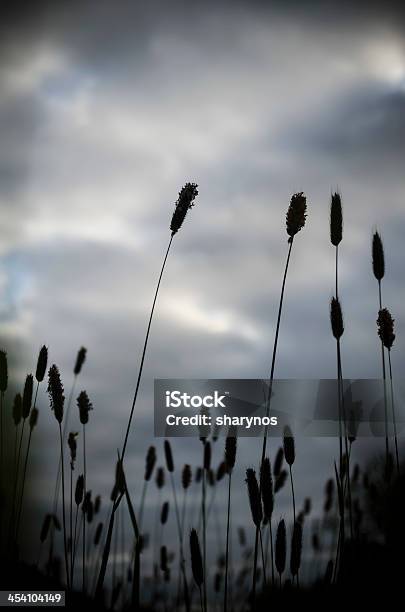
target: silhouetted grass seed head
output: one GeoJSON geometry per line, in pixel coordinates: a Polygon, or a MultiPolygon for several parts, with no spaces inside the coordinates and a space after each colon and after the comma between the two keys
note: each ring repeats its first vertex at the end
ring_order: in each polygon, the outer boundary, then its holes
{"type": "Polygon", "coordinates": [[[263,462],[261,467],[260,474],[260,487],[262,500],[263,504],[263,509],[264,515],[270,522],[274,507],[274,496],[272,474],[270,461],[268,457],[266,457],[263,462]]]}
{"type": "Polygon", "coordinates": [[[384,346],[389,350],[391,350],[395,339],[394,326],[394,320],[387,308],[384,308],[379,311],[377,322],[378,330],[378,334],[384,346]]]}
{"type": "Polygon", "coordinates": [[[286,536],[286,531],[285,522],[282,518],[278,525],[276,536],[275,551],[275,563],[277,571],[281,576],[285,570],[286,564],[286,553],[287,549],[286,536]]]}
{"type": "Polygon", "coordinates": [[[75,493],[75,502],[78,507],[82,502],[84,493],[84,477],[82,473],[81,475],[79,475],[76,482],[75,493]]]}
{"type": "Polygon", "coordinates": [[[291,429],[288,425],[284,429],[283,439],[284,451],[285,460],[289,466],[292,466],[295,460],[295,444],[291,429]]]}
{"type": "Polygon", "coordinates": [[[33,378],[32,374],[27,375],[24,387],[22,403],[22,415],[23,419],[27,419],[31,411],[33,392],[33,378]]]}
{"type": "Polygon", "coordinates": [[[304,227],[306,220],[306,211],[307,209],[306,198],[302,191],[293,195],[291,199],[289,207],[287,211],[286,218],[286,224],[287,234],[290,236],[289,241],[291,242],[295,235],[304,227]]]}
{"type": "Polygon", "coordinates": [[[20,393],[17,393],[14,399],[13,407],[12,411],[13,419],[15,426],[17,427],[21,421],[22,415],[22,397],[20,393]]]}
{"type": "Polygon", "coordinates": [[[330,316],[332,332],[336,340],[339,340],[342,336],[344,332],[344,328],[343,317],[342,311],[340,303],[338,299],[332,296],[330,307],[330,316]]]}
{"type": "Polygon", "coordinates": [[[192,476],[191,466],[189,464],[185,464],[183,468],[182,475],[182,485],[184,490],[187,490],[191,484],[192,476]]]}
{"type": "Polygon", "coordinates": [[[76,459],[77,451],[77,443],[76,439],[79,433],[75,432],[70,432],[68,436],[68,445],[70,450],[70,454],[72,467],[76,459]]]}
{"type": "Polygon", "coordinates": [[[225,462],[228,473],[231,473],[234,467],[236,459],[237,444],[237,440],[236,436],[229,436],[226,438],[225,449],[225,462]]]}
{"type": "Polygon", "coordinates": [[[62,423],[63,418],[64,402],[65,401],[64,390],[59,371],[58,367],[54,363],[49,370],[48,375],[48,393],[50,400],[51,408],[54,412],[55,417],[59,423],[62,423]]]}
{"type": "Polygon", "coordinates": [[[149,481],[151,478],[156,462],[156,450],[154,446],[150,446],[147,453],[146,460],[145,469],[145,473],[144,477],[145,481],[149,481]]]}
{"type": "Polygon", "coordinates": [[[192,208],[195,199],[198,194],[198,190],[197,189],[198,185],[194,183],[186,183],[180,191],[175,205],[175,209],[172,218],[170,228],[172,236],[178,232],[183,223],[187,213],[192,208]]]}
{"type": "Polygon", "coordinates": [[[86,391],[82,391],[79,395],[77,399],[77,403],[79,410],[79,414],[80,422],[84,425],[88,423],[89,417],[89,413],[93,408],[92,404],[89,399],[88,395],[86,391]]]}
{"type": "Polygon", "coordinates": [[[158,489],[164,488],[163,487],[165,483],[165,474],[164,469],[163,467],[159,467],[156,472],[156,485],[158,489]]]}
{"type": "Polygon", "coordinates": [[[77,376],[81,371],[81,370],[86,358],[87,350],[85,347],[81,347],[78,352],[74,368],[74,375],[77,376]]]}
{"type": "Polygon", "coordinates": [[[375,232],[372,239],[372,260],[373,272],[376,279],[380,282],[383,278],[385,274],[385,263],[384,250],[382,240],[379,233],[375,232]]]}
{"type": "Polygon", "coordinates": [[[40,350],[37,363],[36,372],[36,379],[38,383],[42,382],[45,376],[46,372],[48,357],[48,349],[44,344],[40,350]]]}
{"type": "Polygon", "coordinates": [[[263,517],[261,501],[259,487],[256,476],[255,470],[249,467],[246,471],[246,480],[248,491],[249,500],[253,522],[256,527],[260,527],[263,517]]]}
{"type": "Polygon", "coordinates": [[[29,425],[31,432],[36,427],[38,420],[39,412],[37,408],[35,406],[31,411],[29,421],[29,425]]]}
{"type": "Polygon", "coordinates": [[[343,225],[342,206],[341,197],[339,193],[335,192],[331,197],[330,220],[330,237],[332,245],[336,247],[338,246],[342,239],[343,225]]]}
{"type": "Polygon", "coordinates": [[[169,473],[173,473],[174,471],[174,464],[172,451],[170,443],[167,439],[164,442],[164,450],[166,462],[166,466],[169,473]]]}
{"type": "Polygon", "coordinates": [[[4,350],[0,350],[0,392],[3,393],[7,390],[8,382],[8,371],[7,354],[4,350]]]}
{"type": "Polygon", "coordinates": [[[195,529],[192,529],[190,533],[190,547],[192,570],[193,576],[196,583],[200,589],[204,581],[204,574],[202,558],[198,535],[195,529]]]}
{"type": "Polygon", "coordinates": [[[292,575],[295,576],[298,574],[300,567],[301,563],[302,545],[302,533],[303,529],[300,521],[297,521],[294,526],[291,544],[291,548],[290,569],[292,575]]]}

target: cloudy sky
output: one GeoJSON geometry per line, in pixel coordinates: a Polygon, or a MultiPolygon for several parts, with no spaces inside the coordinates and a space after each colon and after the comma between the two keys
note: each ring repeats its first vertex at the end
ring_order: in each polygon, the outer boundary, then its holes
{"type": "MultiPolygon", "coordinates": [[[[128,458],[133,484],[151,438],[153,377],[264,377],[268,374],[281,276],[287,248],[285,214],[291,193],[304,190],[308,199],[308,222],[294,244],[276,373],[278,377],[315,378],[335,376],[335,346],[329,330],[328,303],[333,291],[333,253],[328,230],[330,192],[338,188],[343,195],[345,227],[341,253],[341,292],[346,328],[343,344],[343,368],[345,377],[379,377],[380,365],[376,335],[377,289],[370,267],[370,242],[373,229],[378,228],[384,238],[387,266],[383,297],[396,318],[397,343],[393,357],[395,369],[405,357],[405,292],[403,283],[405,96],[405,46],[402,14],[391,3],[356,3],[356,9],[341,2],[138,2],[101,0],[76,4],[39,3],[23,11],[11,10],[0,25],[0,313],[2,345],[19,356],[15,376],[19,385],[34,367],[39,346],[48,344],[52,361],[60,365],[67,390],[71,386],[74,358],[80,345],[88,347],[88,358],[79,385],[87,389],[95,404],[90,437],[94,489],[108,491],[116,449],[122,440],[152,296],[169,235],[170,219],[179,188],[187,181],[197,182],[200,194],[175,241],[161,289],[140,398],[128,458]]],[[[46,396],[40,395],[42,435],[50,439],[57,426],[49,416],[46,396]]],[[[52,463],[36,452],[44,482],[53,479],[52,463]]],[[[257,450],[250,441],[245,450],[246,462],[253,461],[257,450]]],[[[175,443],[180,465],[188,452],[185,444],[175,443]]],[[[316,449],[324,453],[325,440],[316,449]]]]}

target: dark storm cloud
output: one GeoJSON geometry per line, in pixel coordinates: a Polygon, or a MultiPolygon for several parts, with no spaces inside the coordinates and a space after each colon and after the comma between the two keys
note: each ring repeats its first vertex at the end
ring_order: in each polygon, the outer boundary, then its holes
{"type": "MultiPolygon", "coordinates": [[[[147,2],[94,0],[82,2],[76,6],[48,1],[39,1],[35,5],[13,2],[5,9],[0,27],[2,47],[14,54],[23,53],[36,39],[64,46],[79,60],[97,64],[100,58],[106,62],[125,61],[126,51],[146,51],[148,39],[158,31],[173,31],[189,40],[209,34],[211,28],[215,32],[218,21],[224,42],[229,44],[232,40],[232,23],[247,18],[267,20],[269,25],[274,21],[287,21],[292,25],[299,23],[309,31],[316,30],[321,39],[324,34],[353,31],[360,36],[372,27],[389,28],[399,32],[403,31],[405,10],[400,2],[356,2],[315,0],[303,2],[296,0],[282,0],[270,2],[263,0],[226,0],[218,3],[210,0],[203,3],[195,2],[151,0],[147,2]]],[[[11,56],[3,56],[3,61],[7,61],[11,56]]]]}
{"type": "Polygon", "coordinates": [[[367,166],[371,163],[377,164],[387,172],[399,172],[398,164],[401,164],[405,153],[405,126],[401,119],[405,110],[405,91],[383,91],[381,85],[368,86],[356,92],[351,92],[342,99],[337,100],[334,107],[325,109],[312,118],[304,127],[299,125],[292,126],[287,134],[284,130],[280,135],[280,143],[288,143],[298,151],[321,151],[333,158],[345,155],[349,164],[353,158],[367,166]],[[334,122],[330,121],[333,116],[334,122]]]}

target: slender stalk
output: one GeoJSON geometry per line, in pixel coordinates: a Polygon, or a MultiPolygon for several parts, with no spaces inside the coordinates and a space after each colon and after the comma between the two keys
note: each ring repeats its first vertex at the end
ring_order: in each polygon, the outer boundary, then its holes
{"type": "MultiPolygon", "coordinates": [[[[389,450],[388,427],[388,404],[387,399],[386,378],[386,367],[384,345],[381,339],[381,356],[382,362],[383,380],[384,402],[384,409],[385,431],[385,444],[386,460],[386,464],[388,467],[389,457],[389,450]]],[[[381,280],[378,281],[379,303],[379,309],[382,310],[382,291],[381,280]]]]}
{"type": "Polygon", "coordinates": [[[9,543],[10,541],[12,533],[15,533],[14,527],[16,506],[16,501],[18,484],[19,476],[19,470],[21,455],[21,451],[23,438],[26,419],[25,417],[22,425],[19,444],[18,451],[17,459],[17,463],[15,471],[13,493],[13,501],[10,519],[9,530],[9,543]]]}
{"type": "MultiPolygon", "coordinates": [[[[117,512],[116,523],[116,527],[114,535],[113,548],[113,561],[112,572],[111,581],[112,579],[111,597],[113,598],[116,584],[117,581],[116,576],[117,562],[118,546],[119,524],[120,526],[121,512],[119,508],[117,512]]],[[[111,599],[111,603],[110,608],[113,609],[112,602],[113,604],[113,599],[111,599]]]]}
{"type": "MultiPolygon", "coordinates": [[[[188,195],[188,199],[184,205],[184,200],[178,200],[178,208],[176,210],[178,213],[174,222],[171,227],[172,231],[166,252],[163,261],[158,280],[153,300],[146,333],[144,343],[138,374],[135,390],[123,444],[121,455],[121,460],[123,464],[133,417],[139,390],[151,327],[155,308],[162,279],[166,264],[175,233],[179,229],[187,211],[191,206],[192,201],[197,194],[195,186],[189,185],[193,187],[192,196],[188,195]],[[180,201],[182,206],[179,208],[180,201]]],[[[97,591],[101,594],[105,571],[105,567],[102,566],[97,587],[97,591]]],[[[111,516],[108,530],[108,534],[113,530],[114,512],[111,516]]],[[[109,551],[107,549],[108,541],[105,548],[103,560],[107,563],[109,551]]],[[[117,503],[119,504],[122,498],[118,498],[117,503]]]]}
{"type": "MultiPolygon", "coordinates": [[[[16,542],[17,542],[22,511],[24,494],[26,478],[27,467],[30,448],[31,442],[32,432],[33,430],[30,426],[30,430],[25,459],[23,473],[22,486],[21,490],[19,507],[17,523],[16,528],[16,542]]],[[[33,406],[32,410],[36,410],[36,405],[39,387],[40,382],[37,382],[33,406]]]]}
{"type": "Polygon", "coordinates": [[[70,476],[70,503],[69,512],[70,534],[70,561],[71,583],[73,589],[73,551],[74,547],[73,534],[73,467],[71,463],[70,476]]]}
{"type": "Polygon", "coordinates": [[[143,528],[142,527],[143,516],[145,500],[148,482],[149,481],[144,480],[141,497],[141,499],[139,511],[139,521],[138,519],[139,529],[143,528]]]}
{"type": "Polygon", "coordinates": [[[134,612],[138,612],[140,609],[140,559],[141,547],[139,538],[137,538],[135,544],[134,570],[133,575],[133,582],[132,599],[134,612]]]}
{"type": "MultiPolygon", "coordinates": [[[[283,277],[278,311],[275,336],[273,348],[268,391],[266,405],[266,416],[268,420],[270,412],[271,401],[275,367],[278,342],[281,320],[287,275],[290,261],[294,237],[290,237],[289,244],[283,277]]],[[[253,602],[253,607],[255,601],[258,547],[259,539],[259,528],[256,526],[256,532],[254,552],[253,586],[252,592],[253,602]]],[[[267,425],[264,432],[261,457],[261,464],[263,464],[265,458],[266,452],[268,429],[269,426],[267,425]]]]}
{"type": "MultiPolygon", "coordinates": [[[[293,238],[290,239],[287,257],[284,272],[280,297],[279,305],[276,328],[274,344],[273,345],[273,350],[270,374],[268,396],[267,394],[266,411],[266,417],[268,418],[270,413],[270,409],[275,367],[278,342],[284,296],[287,276],[291,255],[293,243],[293,238]]],[[[266,425],[264,434],[262,450],[261,463],[263,463],[266,454],[266,450],[268,431],[268,425],[266,425]]]]}
{"type": "Polygon", "coordinates": [[[262,560],[263,576],[264,586],[268,585],[267,584],[266,573],[265,563],[264,550],[262,536],[262,532],[260,528],[259,529],[259,536],[261,552],[262,560]]]}
{"type": "MultiPolygon", "coordinates": [[[[337,344],[338,373],[339,391],[339,399],[341,407],[341,413],[343,417],[344,435],[345,444],[346,464],[345,477],[346,479],[348,490],[349,520],[350,524],[351,537],[353,540],[353,528],[352,505],[350,474],[350,455],[348,447],[347,425],[346,415],[343,392],[343,381],[341,357],[340,341],[338,339],[337,344]]],[[[343,486],[343,498],[345,493],[345,480],[343,486]]],[[[341,465],[341,470],[344,468],[341,465]]],[[[342,470],[340,474],[343,474],[342,470]]]]}
{"type": "Polygon", "coordinates": [[[151,310],[146,333],[139,369],[134,395],[131,408],[121,455],[122,461],[124,460],[130,429],[135,408],[143,370],[149,336],[154,312],[160,286],[163,274],[173,239],[173,233],[170,238],[159,276],[155,292],[151,310]]]}
{"type": "Polygon", "coordinates": [[[18,443],[17,445],[18,439],[18,431],[19,427],[18,424],[15,428],[14,450],[13,457],[14,455],[13,468],[14,472],[16,471],[17,459],[17,451],[18,443]]]}
{"type": "Polygon", "coordinates": [[[253,572],[253,576],[252,595],[253,609],[255,609],[256,591],[257,569],[258,552],[259,538],[259,530],[260,529],[256,528],[255,535],[254,558],[253,572]]]}
{"type": "Polygon", "coordinates": [[[224,595],[224,612],[227,612],[228,582],[228,574],[229,552],[229,538],[230,516],[230,512],[231,490],[231,478],[232,472],[229,472],[228,485],[228,496],[227,517],[226,540],[225,570],[225,574],[224,595]]]}
{"type": "MultiPolygon", "coordinates": [[[[134,413],[142,376],[143,369],[147,348],[154,312],[161,282],[168,257],[173,239],[174,234],[171,234],[168,246],[164,257],[157,284],[153,300],[146,333],[137,379],[136,385],[131,407],[123,445],[121,453],[122,464],[123,464],[129,436],[132,421],[134,413]]],[[[115,512],[111,512],[108,533],[112,532],[115,512]]],[[[101,592],[103,584],[99,579],[97,586],[98,591],[101,592]]],[[[122,497],[119,497],[117,501],[113,505],[115,509],[120,504],[122,497]]],[[[105,571],[105,567],[101,567],[105,571]]],[[[100,577],[103,581],[103,576],[100,577]]]]}
{"type": "Polygon", "coordinates": [[[187,495],[188,489],[184,489],[183,496],[183,501],[182,512],[181,523],[182,537],[183,542],[184,540],[185,518],[186,516],[187,499],[187,495]]]}
{"type": "Polygon", "coordinates": [[[0,398],[0,481],[2,484],[3,478],[3,459],[4,455],[3,442],[3,411],[4,395],[4,391],[1,391],[0,398]]]}
{"type": "Polygon", "coordinates": [[[338,245],[336,245],[335,252],[335,295],[338,300],[339,293],[338,295],[338,245]]]}
{"type": "Polygon", "coordinates": [[[400,475],[400,467],[398,446],[396,421],[395,406],[394,392],[393,381],[392,367],[391,356],[391,351],[389,348],[388,353],[389,373],[390,379],[391,401],[394,435],[395,450],[396,458],[397,470],[398,478],[400,475]]]}
{"type": "Polygon", "coordinates": [[[153,549],[152,572],[153,576],[154,567],[158,562],[159,547],[158,546],[159,542],[160,526],[160,511],[162,503],[161,501],[162,495],[162,490],[163,489],[159,488],[157,494],[157,503],[155,509],[154,525],[153,534],[153,549]]]}
{"type": "Polygon", "coordinates": [[[344,488],[341,482],[341,478],[336,467],[336,462],[335,464],[335,474],[338,498],[339,513],[340,519],[339,524],[338,541],[337,543],[335,561],[333,575],[333,582],[337,581],[338,569],[341,559],[341,552],[344,548],[345,536],[345,505],[344,501],[345,497],[344,488]]]}
{"type": "MultiPolygon", "coordinates": [[[[183,501],[181,515],[181,540],[184,547],[184,534],[185,522],[186,512],[187,490],[189,489],[183,489],[183,501]]],[[[181,582],[182,575],[181,574],[181,558],[180,560],[179,571],[177,589],[176,608],[177,608],[180,600],[181,582]]]]}
{"type": "Polygon", "coordinates": [[[183,577],[184,593],[185,602],[186,610],[189,610],[190,608],[187,579],[185,569],[185,560],[183,547],[182,532],[180,516],[173,474],[174,473],[170,472],[171,483],[173,494],[177,527],[178,531],[181,569],[183,577]]]}
{"type": "MultiPolygon", "coordinates": [[[[122,582],[122,593],[121,591],[122,599],[122,605],[126,604],[125,603],[125,586],[126,584],[125,567],[125,523],[124,508],[121,506],[122,511],[121,524],[121,543],[120,541],[121,549],[121,560],[122,582]]],[[[93,542],[94,544],[94,537],[93,542]]]]}
{"type": "Polygon", "coordinates": [[[203,564],[204,582],[203,586],[204,606],[204,611],[207,612],[207,603],[206,580],[206,526],[206,471],[203,467],[202,480],[202,513],[203,535],[203,564]]]}
{"type": "Polygon", "coordinates": [[[77,546],[77,531],[78,515],[79,507],[80,506],[76,505],[75,519],[74,524],[74,535],[72,545],[73,553],[72,557],[71,580],[71,584],[73,590],[74,574],[74,570],[76,554],[77,546]]]}
{"type": "Polygon", "coordinates": [[[292,467],[290,464],[289,468],[290,476],[291,487],[292,495],[293,509],[294,527],[296,523],[296,511],[295,496],[293,478],[292,471],[292,467]]]}
{"type": "Polygon", "coordinates": [[[96,586],[94,598],[98,601],[102,598],[103,585],[111,546],[111,542],[113,531],[114,525],[115,513],[123,497],[124,493],[120,493],[118,499],[114,502],[112,507],[108,530],[106,536],[106,541],[101,562],[100,569],[96,586]]]}
{"type": "MultiPolygon", "coordinates": [[[[82,590],[83,594],[85,593],[86,583],[86,578],[85,574],[86,566],[86,518],[87,517],[83,516],[83,527],[82,562],[82,590]]],[[[86,443],[85,430],[85,426],[83,423],[83,465],[84,487],[84,492],[83,499],[86,499],[87,488],[87,484],[86,459],[86,443]]]]}
{"type": "MultiPolygon", "coordinates": [[[[63,446],[66,442],[66,436],[68,429],[68,423],[71,405],[75,387],[77,378],[77,375],[75,375],[73,381],[69,395],[63,429],[63,446]]],[[[61,472],[61,459],[59,459],[57,473],[57,475],[54,492],[53,507],[53,512],[56,516],[57,514],[59,500],[61,472]]]]}
{"type": "Polygon", "coordinates": [[[197,587],[199,588],[200,602],[201,612],[204,612],[203,599],[202,591],[201,586],[197,587]]]}
{"type": "MultiPolygon", "coordinates": [[[[339,358],[337,355],[338,367],[338,382],[337,380],[338,388],[338,393],[339,427],[339,465],[340,473],[342,473],[343,461],[343,448],[342,441],[343,437],[342,424],[341,396],[339,372],[339,358]]],[[[339,300],[338,285],[338,245],[336,245],[335,250],[335,294],[336,300],[339,300]]],[[[337,348],[337,352],[339,353],[339,348],[337,348]]]]}
{"type": "Polygon", "coordinates": [[[30,429],[25,458],[24,464],[22,481],[19,507],[17,520],[15,534],[16,543],[18,540],[18,536],[19,532],[20,522],[22,512],[24,492],[25,487],[28,458],[30,449],[32,433],[32,429],[30,429]]]}
{"type": "Polygon", "coordinates": [[[64,551],[66,571],[67,585],[69,590],[70,586],[69,569],[67,547],[66,525],[65,504],[65,477],[64,470],[63,447],[63,439],[61,423],[59,422],[60,445],[61,459],[61,474],[62,496],[62,513],[63,527],[64,547],[64,551]]]}
{"type": "Polygon", "coordinates": [[[275,583],[274,564],[274,557],[273,540],[272,531],[271,520],[270,518],[269,525],[269,532],[271,551],[271,559],[272,577],[272,581],[273,587],[275,583]]]}

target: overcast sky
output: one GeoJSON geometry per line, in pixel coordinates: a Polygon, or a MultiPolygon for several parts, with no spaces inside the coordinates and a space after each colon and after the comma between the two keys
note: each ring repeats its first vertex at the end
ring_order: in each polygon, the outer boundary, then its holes
{"type": "MultiPolygon", "coordinates": [[[[282,324],[276,373],[277,377],[315,378],[335,376],[335,345],[329,329],[328,304],[334,288],[334,252],[329,242],[329,206],[331,190],[340,189],[344,206],[344,237],[341,249],[341,295],[346,327],[343,343],[343,370],[346,377],[379,377],[380,365],[376,333],[377,287],[371,271],[370,241],[373,228],[381,231],[386,249],[387,272],[382,293],[396,320],[397,341],[393,357],[396,372],[405,356],[405,293],[403,279],[405,108],[405,51],[403,15],[389,3],[356,3],[355,9],[341,2],[101,2],[51,3],[12,11],[2,20],[0,41],[0,302],[1,342],[8,351],[20,350],[17,381],[34,368],[39,347],[46,342],[69,390],[76,351],[83,344],[89,352],[79,386],[87,389],[95,405],[89,437],[95,488],[109,490],[113,458],[122,440],[155,282],[169,237],[170,219],[179,188],[187,181],[198,182],[200,195],[175,240],[161,288],[134,427],[139,433],[131,438],[128,461],[132,468],[142,466],[152,430],[153,377],[266,377],[269,370],[279,289],[287,247],[284,216],[292,193],[304,190],[308,199],[308,224],[295,240],[282,324]]],[[[44,393],[40,400],[42,432],[50,436],[56,428],[44,393]]],[[[255,461],[257,447],[246,444],[246,460],[255,461]]],[[[187,456],[187,447],[176,441],[180,465],[187,456]]],[[[48,463],[42,477],[52,479],[52,463],[48,463]]],[[[329,464],[317,482],[328,475],[329,464]]]]}

